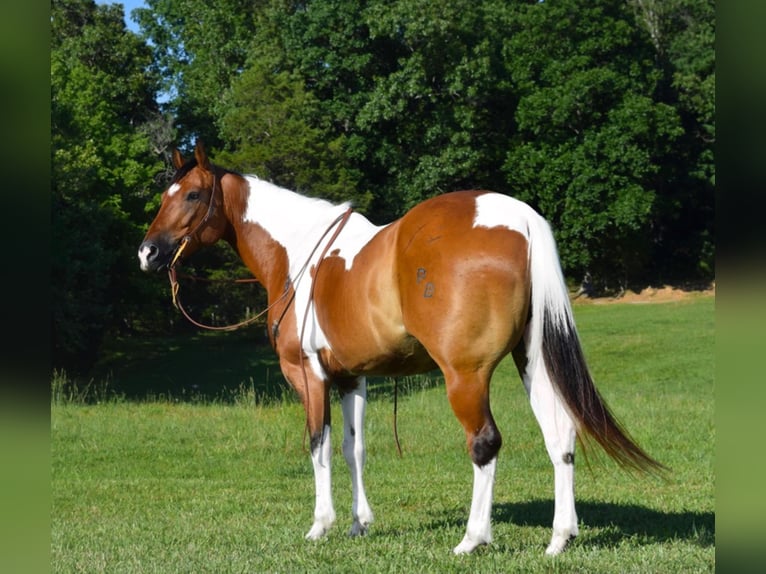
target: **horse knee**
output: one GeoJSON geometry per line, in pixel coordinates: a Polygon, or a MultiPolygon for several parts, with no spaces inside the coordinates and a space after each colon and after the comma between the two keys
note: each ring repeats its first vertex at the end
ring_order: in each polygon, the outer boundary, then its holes
{"type": "Polygon", "coordinates": [[[502,445],[502,437],[494,422],[490,421],[473,437],[471,444],[471,457],[473,462],[481,468],[495,458],[502,445]]]}

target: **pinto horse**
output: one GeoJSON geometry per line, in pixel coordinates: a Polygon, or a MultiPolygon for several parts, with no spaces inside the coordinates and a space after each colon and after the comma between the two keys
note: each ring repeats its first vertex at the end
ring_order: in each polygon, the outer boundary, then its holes
{"type": "Polygon", "coordinates": [[[444,375],[448,401],[464,430],[473,467],[473,493],[465,536],[453,551],[460,555],[492,541],[490,520],[497,455],[503,441],[490,409],[490,379],[499,362],[511,352],[522,379],[554,470],[555,506],[552,537],[545,553],[557,555],[578,532],[574,495],[574,457],[576,436],[585,444],[594,441],[622,466],[645,471],[665,468],[647,454],[624,431],[595,389],[579,341],[554,239],[548,223],[528,205],[505,195],[484,191],[462,191],[443,194],[424,201],[393,223],[378,227],[348,206],[305,197],[252,176],[244,176],[212,164],[198,141],[193,158],[186,162],[176,149],[173,154],[174,177],[137,253],[143,271],[170,269],[178,259],[221,239],[228,241],[267,291],[269,336],[284,375],[305,406],[316,492],[314,521],[305,538],[315,540],[324,536],[336,520],[331,490],[330,389],[335,384],[341,393],[344,435],[342,450],[352,478],[352,536],[365,534],[374,518],[362,483],[365,460],[364,424],[367,376],[413,374],[439,368],[444,375]]]}

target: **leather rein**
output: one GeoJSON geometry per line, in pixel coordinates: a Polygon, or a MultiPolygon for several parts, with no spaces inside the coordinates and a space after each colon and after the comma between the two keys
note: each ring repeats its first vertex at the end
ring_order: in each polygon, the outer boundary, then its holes
{"type": "MultiPolygon", "coordinates": [[[[186,319],[196,326],[204,329],[216,331],[232,331],[252,323],[269,312],[273,308],[289,296],[290,298],[286,306],[293,302],[297,291],[297,285],[308,268],[313,257],[324,239],[334,229],[333,233],[321,252],[315,267],[315,276],[325,257],[349,219],[353,211],[351,207],[332,221],[313,247],[306,261],[296,275],[294,282],[288,281],[283,293],[263,310],[255,315],[235,324],[220,326],[207,325],[197,321],[186,311],[181,302],[179,296],[180,285],[178,281],[178,274],[175,268],[181,254],[193,237],[197,235],[213,214],[216,190],[221,187],[219,179],[214,171],[214,181],[207,213],[197,225],[193,231],[183,237],[168,267],[168,272],[171,288],[172,300],[175,307],[179,309],[186,319]],[[290,284],[295,285],[291,292],[289,288],[290,284]]],[[[398,382],[395,377],[394,382],[394,404],[393,429],[396,447],[400,458],[402,457],[402,449],[399,441],[397,424],[398,382]]],[[[304,314],[304,318],[299,338],[301,342],[301,349],[309,311],[314,297],[314,285],[313,281],[309,291],[309,297],[304,314]]],[[[305,397],[309,401],[308,380],[304,359],[301,355],[301,367],[304,384],[306,388],[305,397]]],[[[236,279],[231,281],[240,283],[249,282],[257,282],[256,278],[250,279],[236,279]]],[[[308,424],[308,416],[304,430],[304,445],[308,424]]]]}
{"type": "MultiPolygon", "coordinates": [[[[216,331],[232,331],[252,323],[263,316],[291,294],[288,286],[280,296],[263,310],[255,315],[237,323],[223,326],[216,326],[204,324],[194,319],[183,306],[179,298],[180,284],[178,280],[178,273],[175,267],[182,253],[193,237],[198,235],[213,214],[215,207],[215,197],[217,189],[221,187],[219,177],[214,173],[213,187],[207,212],[193,230],[182,238],[171,262],[168,266],[168,273],[171,289],[172,300],[175,307],[179,309],[186,319],[196,326],[204,329],[216,331]]],[[[311,260],[322,242],[334,227],[336,229],[317,260],[315,274],[326,255],[350,217],[353,211],[350,206],[346,211],[335,219],[327,228],[311,251],[305,263],[296,276],[294,284],[297,284],[309,266],[311,260]]],[[[237,283],[258,282],[255,278],[235,279],[231,281],[237,283]]],[[[312,286],[306,312],[307,313],[313,298],[313,284],[312,286]]],[[[296,289],[292,290],[291,302],[295,296],[296,289]]]]}

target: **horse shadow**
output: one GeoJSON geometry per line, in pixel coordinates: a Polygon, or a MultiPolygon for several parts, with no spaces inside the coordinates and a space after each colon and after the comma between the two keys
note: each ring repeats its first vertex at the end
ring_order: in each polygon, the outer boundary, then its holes
{"type": "MultiPolygon", "coordinates": [[[[702,547],[715,547],[715,512],[701,512],[691,511],[669,512],[649,508],[638,505],[587,501],[577,501],[578,518],[582,525],[579,544],[598,547],[611,547],[630,537],[642,545],[675,541],[686,541],[702,547]]],[[[496,524],[510,524],[522,527],[536,527],[551,528],[554,510],[554,500],[536,500],[493,504],[492,521],[496,524]]],[[[431,526],[465,527],[465,515],[455,512],[434,521],[431,526]]]]}

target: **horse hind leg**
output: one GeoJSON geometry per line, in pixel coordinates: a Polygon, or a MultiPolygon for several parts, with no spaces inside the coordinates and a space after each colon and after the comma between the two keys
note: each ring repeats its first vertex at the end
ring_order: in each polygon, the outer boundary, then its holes
{"type": "Polygon", "coordinates": [[[541,429],[548,454],[554,469],[554,490],[555,500],[552,538],[545,551],[547,555],[556,555],[562,552],[571,540],[578,535],[578,521],[575,508],[574,487],[574,459],[576,435],[574,422],[564,407],[563,402],[554,389],[543,361],[538,359],[536,366],[527,366],[526,371],[521,365],[527,361],[515,352],[514,358],[523,376],[523,381],[529,397],[531,407],[541,429]]]}
{"type": "Polygon", "coordinates": [[[502,443],[502,439],[490,411],[488,394],[489,388],[489,374],[477,372],[469,374],[445,374],[448,397],[452,408],[464,429],[473,466],[474,476],[471,506],[465,536],[453,550],[455,554],[471,553],[477,546],[491,543],[491,515],[497,455],[502,443]]]}
{"type": "Polygon", "coordinates": [[[373,520],[373,514],[366,497],[363,479],[363,472],[366,456],[364,433],[364,421],[366,405],[366,377],[359,377],[356,388],[342,395],[342,408],[344,423],[343,453],[350,471],[352,484],[352,525],[348,536],[357,536],[365,534],[373,520]]]}

